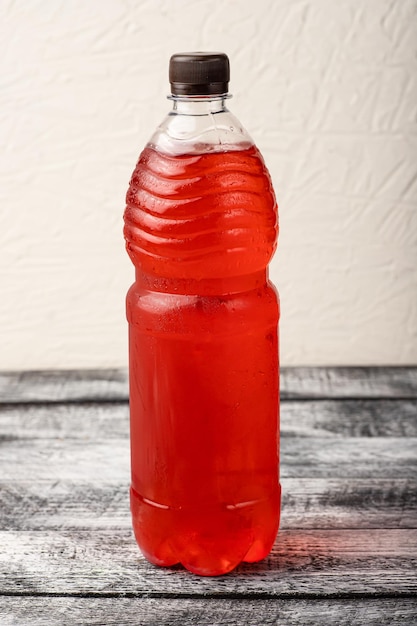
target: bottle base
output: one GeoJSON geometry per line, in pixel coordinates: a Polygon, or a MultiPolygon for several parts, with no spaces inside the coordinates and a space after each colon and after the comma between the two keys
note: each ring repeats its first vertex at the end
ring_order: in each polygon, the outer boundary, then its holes
{"type": "Polygon", "coordinates": [[[131,506],[135,538],[145,558],[155,565],[166,567],[182,564],[186,569],[200,576],[218,576],[230,572],[243,562],[256,562],[265,558],[271,550],[278,532],[280,507],[280,486],[275,493],[268,498],[235,504],[218,504],[214,506],[199,506],[174,508],[145,499],[131,487],[131,506]]]}

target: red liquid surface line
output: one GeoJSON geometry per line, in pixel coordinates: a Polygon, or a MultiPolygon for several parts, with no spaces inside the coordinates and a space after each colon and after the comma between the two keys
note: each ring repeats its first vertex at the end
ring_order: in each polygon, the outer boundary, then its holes
{"type": "Polygon", "coordinates": [[[127,314],[129,322],[132,480],[131,504],[135,537],[147,560],[164,567],[180,563],[199,575],[223,575],[243,561],[257,561],[267,556],[274,542],[279,525],[280,489],[278,478],[278,327],[279,307],[276,291],[266,278],[266,267],[275,248],[277,226],[276,206],[269,177],[258,151],[253,147],[241,151],[172,157],[146,147],[132,177],[125,216],[127,248],[137,269],[137,279],[127,297],[127,314]]]}

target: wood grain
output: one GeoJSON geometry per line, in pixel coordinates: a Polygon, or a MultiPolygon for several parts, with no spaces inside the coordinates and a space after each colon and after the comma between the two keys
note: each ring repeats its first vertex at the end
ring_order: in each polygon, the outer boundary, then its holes
{"type": "Polygon", "coordinates": [[[267,597],[366,594],[417,594],[417,533],[417,529],[385,530],[340,530],[283,530],[270,556],[263,562],[256,564],[243,564],[227,576],[215,578],[194,577],[181,568],[157,568],[146,562],[139,552],[131,532],[126,530],[112,531],[0,531],[0,594],[14,593],[91,594],[127,594],[150,597],[156,595],[179,597],[191,594],[232,597],[262,594],[267,597]]]}
{"type": "Polygon", "coordinates": [[[41,626],[52,625],[78,626],[87,624],[91,626],[196,626],[265,626],[308,626],[315,623],[324,626],[402,626],[414,624],[417,607],[415,598],[365,598],[343,599],[336,598],[286,599],[266,599],[262,598],[244,599],[195,598],[187,599],[101,597],[97,598],[51,597],[0,597],[0,622],[2,626],[41,626]]]}
{"type": "Polygon", "coordinates": [[[128,401],[128,390],[127,369],[112,369],[82,370],[57,370],[4,372],[0,373],[0,397],[3,402],[71,402],[96,400],[101,401],[128,401]]]}
{"type": "MultiPolygon", "coordinates": [[[[286,402],[281,403],[281,437],[330,437],[417,437],[417,400],[375,400],[320,401],[286,402]]],[[[76,403],[6,404],[0,405],[0,441],[14,438],[25,439],[40,438],[44,439],[62,437],[68,439],[93,440],[111,438],[129,438],[129,410],[126,402],[105,403],[93,402],[76,403]]]]}
{"type": "MultiPolygon", "coordinates": [[[[281,441],[281,478],[376,478],[417,479],[417,465],[416,460],[417,438],[303,438],[289,437],[281,441]]],[[[4,440],[1,445],[0,468],[0,476],[3,480],[14,481],[27,480],[29,476],[34,480],[49,480],[56,481],[67,480],[91,482],[96,476],[99,481],[127,481],[129,474],[130,453],[128,439],[116,439],[98,440],[57,438],[25,440],[20,439],[4,440]]]]}
{"type": "MultiPolygon", "coordinates": [[[[417,367],[299,367],[281,369],[281,394],[283,399],[356,398],[417,398],[417,367]]],[[[123,401],[128,399],[128,390],[127,371],[122,369],[43,371],[19,372],[4,372],[0,374],[0,397],[3,402],[28,402],[123,401]]]]}
{"type": "Polygon", "coordinates": [[[37,372],[0,374],[0,625],[97,624],[242,625],[297,624],[413,624],[417,613],[417,368],[300,368],[284,370],[281,435],[282,521],[277,543],[268,559],[256,565],[243,565],[230,575],[212,579],[194,577],[180,567],[160,570],[143,559],[132,536],[129,506],[129,425],[126,372],[119,370],[79,372],[37,372]]]}
{"type": "Polygon", "coordinates": [[[417,398],[417,367],[296,367],[282,369],[282,387],[284,399],[295,398],[321,399],[338,398],[344,399],[355,398],[417,398]]]}
{"type": "MultiPolygon", "coordinates": [[[[417,528],[417,492],[415,482],[409,479],[337,479],[287,478],[282,480],[282,506],[281,529],[392,528],[417,528]]],[[[88,482],[62,481],[0,481],[0,530],[91,529],[131,529],[131,520],[129,506],[129,478],[125,482],[115,481],[92,480],[88,482]]]]}

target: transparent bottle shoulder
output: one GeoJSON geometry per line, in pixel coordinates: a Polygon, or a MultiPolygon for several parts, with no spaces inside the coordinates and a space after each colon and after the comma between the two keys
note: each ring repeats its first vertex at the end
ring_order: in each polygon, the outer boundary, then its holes
{"type": "Polygon", "coordinates": [[[199,154],[210,152],[219,152],[235,150],[244,150],[254,145],[252,138],[237,118],[229,110],[223,110],[206,112],[199,114],[186,114],[175,111],[169,113],[155,131],[148,144],[166,153],[175,155],[192,153],[199,154]]]}

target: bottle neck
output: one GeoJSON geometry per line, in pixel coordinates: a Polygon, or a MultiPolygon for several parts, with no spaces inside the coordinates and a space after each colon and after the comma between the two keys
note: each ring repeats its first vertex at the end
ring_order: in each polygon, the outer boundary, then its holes
{"type": "Polygon", "coordinates": [[[226,99],[232,97],[228,94],[222,94],[218,96],[168,96],[173,102],[173,108],[172,110],[174,114],[183,115],[202,116],[217,113],[227,112],[226,103],[226,99]]]}
{"type": "Polygon", "coordinates": [[[158,127],[149,140],[149,145],[168,155],[195,154],[218,151],[227,151],[245,149],[253,145],[253,141],[241,124],[226,107],[226,101],[230,96],[225,92],[224,94],[205,96],[169,96],[173,103],[173,108],[158,127]]]}

